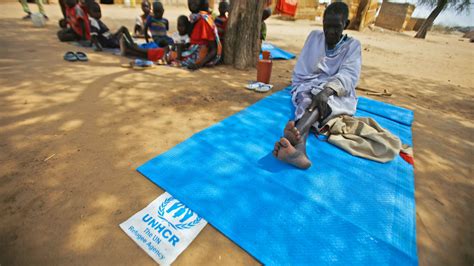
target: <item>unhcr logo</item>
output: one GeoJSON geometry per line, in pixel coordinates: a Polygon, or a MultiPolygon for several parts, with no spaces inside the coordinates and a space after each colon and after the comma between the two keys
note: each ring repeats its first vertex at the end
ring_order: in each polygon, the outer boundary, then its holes
{"type": "Polygon", "coordinates": [[[160,244],[163,239],[175,246],[180,240],[173,229],[180,230],[189,229],[198,224],[203,219],[180,202],[172,197],[169,197],[164,200],[158,208],[157,212],[158,216],[152,215],[147,213],[142,217],[142,221],[146,223],[150,227],[145,229],[145,234],[149,236],[156,244],[160,244]],[[154,235],[153,232],[159,233],[154,235]]]}
{"type": "Polygon", "coordinates": [[[167,222],[170,226],[177,230],[187,229],[191,228],[196,225],[200,222],[202,218],[195,213],[180,202],[172,197],[169,197],[162,203],[158,209],[158,217],[163,220],[167,222]]]}

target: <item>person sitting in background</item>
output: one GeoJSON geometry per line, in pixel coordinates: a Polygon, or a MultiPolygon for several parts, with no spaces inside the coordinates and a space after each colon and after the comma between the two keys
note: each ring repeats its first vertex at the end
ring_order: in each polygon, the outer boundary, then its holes
{"type": "Polygon", "coordinates": [[[89,10],[93,3],[96,3],[95,0],[78,0],[78,2],[81,7],[86,13],[87,14],[89,14],[89,10]]]}
{"type": "MultiPolygon", "coordinates": [[[[160,47],[165,47],[173,44],[173,40],[166,34],[169,29],[169,24],[167,19],[163,18],[164,10],[163,4],[160,2],[153,2],[153,16],[148,16],[146,23],[145,22],[144,32],[148,32],[149,29],[151,34],[154,42],[160,47]]],[[[145,39],[148,44],[149,41],[149,37],[145,33],[145,39]]]]}
{"type": "Polygon", "coordinates": [[[220,2],[218,8],[219,12],[219,16],[215,18],[215,24],[217,28],[220,41],[221,41],[222,44],[224,41],[224,37],[226,29],[227,21],[228,20],[227,13],[229,10],[229,3],[224,0],[220,2]]]}
{"type": "Polygon", "coordinates": [[[306,141],[311,129],[318,131],[329,119],[342,115],[352,115],[356,112],[357,100],[355,88],[359,80],[361,68],[361,45],[359,41],[353,38],[343,35],[343,31],[349,24],[348,16],[349,12],[348,6],[342,2],[334,2],[327,7],[323,16],[323,31],[316,30],[311,32],[307,39],[294,69],[292,79],[292,101],[295,107],[295,121],[289,121],[283,131],[284,137],[275,143],[273,155],[280,160],[302,169],[307,169],[312,165],[306,153],[306,141]]]}
{"type": "Polygon", "coordinates": [[[262,42],[266,40],[267,32],[267,27],[265,21],[266,20],[271,16],[271,9],[269,8],[265,8],[263,12],[261,26],[261,31],[260,38],[261,42],[262,42]]]}
{"type": "Polygon", "coordinates": [[[191,69],[197,69],[206,66],[212,66],[216,64],[220,61],[222,52],[222,46],[218,35],[217,28],[209,12],[209,5],[208,0],[188,0],[188,6],[191,12],[190,21],[192,24],[192,31],[190,37],[191,46],[188,50],[192,53],[182,61],[181,64],[191,69]]]}
{"type": "Polygon", "coordinates": [[[89,16],[91,32],[91,42],[94,47],[96,51],[102,51],[102,48],[120,48],[119,42],[120,30],[114,35],[105,24],[101,20],[101,9],[99,3],[93,2],[89,8],[89,16]]]}
{"type": "Polygon", "coordinates": [[[62,29],[58,31],[57,35],[60,41],[64,42],[73,41],[90,40],[90,28],[89,19],[87,14],[81,6],[74,0],[66,0],[66,28],[62,29]]]}
{"type": "Polygon", "coordinates": [[[187,17],[183,15],[182,15],[178,17],[177,23],[177,27],[178,31],[173,33],[172,38],[174,42],[173,51],[174,51],[178,52],[177,53],[176,59],[180,61],[182,57],[182,53],[189,47],[190,43],[190,39],[188,33],[189,33],[190,25],[189,21],[187,17]]]}
{"type": "MultiPolygon", "coordinates": [[[[190,45],[186,53],[188,55],[182,58],[181,65],[190,69],[197,69],[206,66],[213,66],[220,61],[222,49],[214,22],[208,11],[208,7],[209,5],[207,0],[188,0],[188,5],[189,9],[192,13],[190,17],[191,18],[192,28],[190,38],[190,45]]],[[[123,55],[133,56],[146,59],[153,61],[165,60],[169,62],[170,54],[168,47],[160,48],[144,49],[137,46],[133,41],[128,38],[121,38],[121,50],[123,55]]]]}
{"type": "MultiPolygon", "coordinates": [[[[143,0],[141,3],[141,8],[144,14],[137,16],[134,28],[134,33],[135,37],[145,37],[144,26],[146,23],[147,19],[150,15],[151,13],[150,2],[147,0],[143,0]]],[[[147,31],[148,36],[150,36],[151,38],[151,36],[147,31]]]]}

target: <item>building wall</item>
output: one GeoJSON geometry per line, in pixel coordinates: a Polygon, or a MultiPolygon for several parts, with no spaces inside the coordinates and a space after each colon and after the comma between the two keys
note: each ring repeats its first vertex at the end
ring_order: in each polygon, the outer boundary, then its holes
{"type": "Polygon", "coordinates": [[[418,31],[422,24],[426,19],[424,18],[419,18],[411,17],[406,27],[405,28],[406,31],[418,31]]]}
{"type": "Polygon", "coordinates": [[[351,20],[351,21],[356,17],[360,2],[360,0],[342,0],[342,2],[346,3],[348,5],[349,9],[349,20],[351,20]]]}
{"type": "Polygon", "coordinates": [[[411,13],[412,14],[415,7],[414,5],[406,3],[392,3],[384,0],[379,14],[376,19],[375,25],[384,28],[396,31],[403,31],[411,17],[411,13]]]}

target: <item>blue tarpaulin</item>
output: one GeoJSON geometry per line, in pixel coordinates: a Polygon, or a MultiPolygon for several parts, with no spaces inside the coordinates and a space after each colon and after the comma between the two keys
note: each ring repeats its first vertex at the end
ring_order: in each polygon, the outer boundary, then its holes
{"type": "MultiPolygon", "coordinates": [[[[311,135],[308,141],[308,155],[314,164],[309,170],[300,170],[276,160],[271,154],[275,141],[281,137],[283,128],[293,112],[289,91],[283,89],[230,117],[202,131],[139,167],[138,171],[199,214],[221,232],[261,262],[270,265],[414,265],[418,263],[416,245],[414,185],[414,169],[400,157],[384,164],[353,156],[334,146],[311,135]]],[[[372,117],[382,126],[401,138],[403,143],[412,145],[411,128],[414,113],[409,110],[365,98],[360,98],[356,116],[372,117]]]]}
{"type": "MultiPolygon", "coordinates": [[[[271,57],[271,59],[276,60],[280,59],[283,60],[288,60],[292,59],[296,57],[295,55],[291,53],[281,49],[269,43],[267,43],[263,42],[261,47],[262,51],[270,51],[271,57]]],[[[262,55],[260,55],[260,59],[262,59],[262,55]]]]}

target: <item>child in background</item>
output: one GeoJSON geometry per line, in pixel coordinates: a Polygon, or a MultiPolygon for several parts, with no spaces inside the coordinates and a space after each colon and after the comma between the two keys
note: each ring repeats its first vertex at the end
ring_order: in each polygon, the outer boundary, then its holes
{"type": "Polygon", "coordinates": [[[190,23],[187,17],[187,16],[182,15],[178,17],[177,22],[177,27],[178,31],[173,33],[172,37],[174,44],[188,44],[190,43],[190,39],[188,34],[190,27],[190,23]]]}
{"type": "Polygon", "coordinates": [[[120,48],[119,39],[118,34],[113,34],[108,28],[101,20],[101,12],[100,5],[94,1],[89,7],[89,16],[91,31],[91,41],[94,46],[96,51],[102,51],[102,48],[120,48]]]}
{"type": "Polygon", "coordinates": [[[178,17],[177,23],[177,27],[178,31],[173,33],[172,37],[174,42],[173,51],[177,52],[176,53],[176,58],[179,62],[181,60],[183,53],[189,47],[190,43],[190,39],[188,34],[190,30],[190,23],[187,17],[183,15],[182,15],[178,17]]]}
{"type": "Polygon", "coordinates": [[[134,29],[134,33],[135,37],[145,37],[144,26],[146,23],[148,17],[149,17],[151,13],[150,2],[147,0],[143,0],[141,3],[141,8],[144,14],[137,16],[134,29]]]}
{"type": "Polygon", "coordinates": [[[220,41],[223,43],[224,39],[227,22],[228,18],[226,14],[229,10],[229,3],[226,1],[221,1],[218,8],[219,12],[219,16],[215,18],[214,22],[217,28],[220,41]]]}
{"type": "Polygon", "coordinates": [[[90,40],[90,28],[89,19],[87,14],[81,6],[74,0],[66,0],[66,17],[67,27],[58,31],[57,35],[60,41],[65,42],[71,41],[90,40]]]}
{"type": "MultiPolygon", "coordinates": [[[[144,32],[148,32],[149,29],[152,36],[153,41],[160,47],[166,47],[173,44],[173,40],[166,34],[169,29],[169,24],[167,19],[163,17],[164,12],[164,8],[161,2],[153,2],[153,16],[148,17],[145,25],[144,32]]],[[[148,37],[149,36],[145,35],[145,39],[148,44],[148,37]]]]}
{"type": "Polygon", "coordinates": [[[81,7],[86,13],[87,14],[89,14],[89,9],[94,2],[95,4],[95,0],[78,0],[78,2],[81,7]]]}
{"type": "Polygon", "coordinates": [[[262,17],[261,30],[261,34],[260,38],[261,42],[266,41],[267,29],[265,21],[267,19],[271,16],[271,9],[269,8],[265,8],[267,9],[264,9],[262,17]]]}

